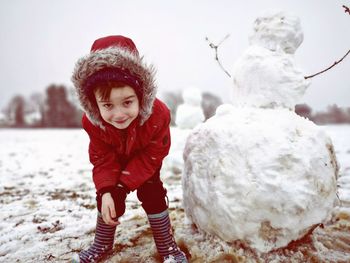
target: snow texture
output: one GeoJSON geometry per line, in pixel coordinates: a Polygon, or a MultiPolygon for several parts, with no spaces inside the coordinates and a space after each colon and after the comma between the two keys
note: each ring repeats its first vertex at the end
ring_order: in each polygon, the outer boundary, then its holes
{"type": "Polygon", "coordinates": [[[303,40],[303,34],[299,18],[291,13],[278,10],[271,10],[265,11],[255,20],[253,27],[253,32],[250,37],[250,44],[260,46],[272,51],[280,53],[294,54],[297,49],[301,44],[303,40]]]}
{"type": "Polygon", "coordinates": [[[196,128],[189,136],[184,152],[185,172],[183,179],[184,198],[184,207],[187,215],[198,227],[206,232],[216,235],[227,241],[242,240],[260,252],[266,252],[286,245],[293,240],[299,239],[314,225],[329,220],[336,200],[336,179],[338,170],[331,140],[320,128],[310,121],[299,116],[287,109],[276,109],[236,108],[231,105],[219,106],[216,116],[196,128]]]}
{"type": "MultiPolygon", "coordinates": [[[[91,166],[88,159],[88,137],[83,130],[46,129],[39,130],[0,129],[0,204],[1,208],[0,219],[0,262],[69,262],[73,254],[88,247],[93,241],[96,218],[95,193],[91,176],[91,166]]],[[[162,167],[161,176],[167,189],[170,203],[170,214],[176,240],[187,253],[190,262],[256,262],[350,262],[350,143],[349,138],[350,126],[326,126],[325,128],[332,138],[340,165],[338,186],[341,205],[335,208],[332,223],[316,229],[311,236],[312,244],[303,242],[297,247],[275,251],[264,257],[255,255],[249,250],[235,244],[225,242],[219,238],[199,231],[183,216],[181,177],[173,170],[180,170],[184,168],[172,166],[178,164],[170,159],[168,165],[162,167]]],[[[127,209],[117,230],[114,253],[103,262],[139,262],[157,263],[161,262],[157,254],[150,228],[145,214],[136,198],[136,194],[132,193],[127,199],[127,209]]],[[[178,144],[183,143],[184,130],[172,127],[171,132],[173,144],[171,150],[178,144]]]]}
{"type": "Polygon", "coordinates": [[[182,95],[184,103],[178,106],[176,113],[176,118],[175,122],[178,127],[184,129],[192,129],[197,125],[203,122],[205,118],[203,112],[201,105],[202,95],[200,90],[195,88],[188,88],[183,91],[182,95]]]}
{"type": "Polygon", "coordinates": [[[240,58],[238,58],[233,67],[233,91],[232,103],[235,105],[243,105],[267,108],[286,107],[292,109],[301,99],[310,83],[309,79],[305,81],[303,72],[298,68],[294,59],[294,53],[301,43],[303,38],[299,19],[293,15],[282,12],[267,13],[256,19],[252,36],[250,38],[250,45],[240,58]]]}

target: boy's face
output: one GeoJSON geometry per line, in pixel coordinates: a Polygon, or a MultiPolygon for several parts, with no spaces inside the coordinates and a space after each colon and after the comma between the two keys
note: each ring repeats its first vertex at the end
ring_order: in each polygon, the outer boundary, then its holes
{"type": "Polygon", "coordinates": [[[95,96],[100,113],[103,120],[112,125],[118,129],[125,129],[130,125],[132,121],[136,119],[139,113],[139,101],[134,89],[126,85],[122,87],[116,87],[112,88],[109,99],[102,99],[102,98],[98,91],[95,91],[95,96]]]}

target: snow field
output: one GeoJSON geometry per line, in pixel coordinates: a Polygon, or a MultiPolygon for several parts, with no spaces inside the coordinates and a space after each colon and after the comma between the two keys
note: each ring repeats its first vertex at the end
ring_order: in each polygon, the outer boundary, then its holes
{"type": "MultiPolygon", "coordinates": [[[[87,156],[88,138],[83,130],[16,130],[6,129],[0,131],[0,204],[1,208],[0,219],[0,262],[67,262],[74,252],[87,247],[93,241],[96,215],[95,202],[95,194],[90,174],[91,167],[87,156]]],[[[350,126],[325,126],[326,131],[331,135],[340,166],[339,195],[343,206],[335,208],[333,220],[323,228],[317,228],[311,236],[288,248],[279,250],[269,254],[258,254],[238,242],[228,243],[199,231],[185,216],[182,205],[181,164],[173,160],[179,157],[181,145],[186,140],[186,131],[172,128],[172,149],[163,166],[162,177],[167,187],[170,204],[170,214],[174,228],[175,236],[179,244],[190,257],[190,262],[259,262],[281,262],[281,260],[296,260],[293,262],[304,262],[310,258],[323,260],[345,262],[350,261],[350,190],[349,186],[350,176],[350,142],[348,138],[350,126]]],[[[127,199],[127,211],[117,229],[114,253],[104,262],[160,262],[145,215],[133,192],[127,199]]]]}

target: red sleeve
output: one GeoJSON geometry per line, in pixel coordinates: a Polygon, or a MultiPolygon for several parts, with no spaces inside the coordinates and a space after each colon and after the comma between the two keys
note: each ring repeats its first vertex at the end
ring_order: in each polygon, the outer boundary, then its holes
{"type": "Polygon", "coordinates": [[[163,160],[168,154],[171,145],[170,134],[170,111],[162,102],[160,108],[154,111],[151,118],[143,125],[148,125],[150,130],[152,133],[151,139],[148,145],[140,152],[129,161],[125,169],[120,176],[120,182],[129,188],[129,190],[135,190],[155,174],[156,170],[160,168],[163,160]]]}
{"type": "Polygon", "coordinates": [[[117,160],[116,155],[111,146],[102,140],[102,135],[103,131],[98,127],[94,126],[90,121],[84,113],[82,120],[82,124],[84,129],[88,134],[90,139],[89,148],[89,155],[90,161],[93,166],[93,179],[97,192],[103,188],[108,187],[112,187],[116,185],[120,172],[120,166],[117,160]]]}

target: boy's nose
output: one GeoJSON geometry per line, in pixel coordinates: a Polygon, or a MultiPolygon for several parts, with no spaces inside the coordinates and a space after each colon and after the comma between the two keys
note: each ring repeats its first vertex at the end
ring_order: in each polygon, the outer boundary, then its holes
{"type": "Polygon", "coordinates": [[[117,108],[117,109],[114,110],[112,114],[113,114],[113,119],[118,120],[123,119],[125,115],[123,111],[122,110],[117,108]]]}

